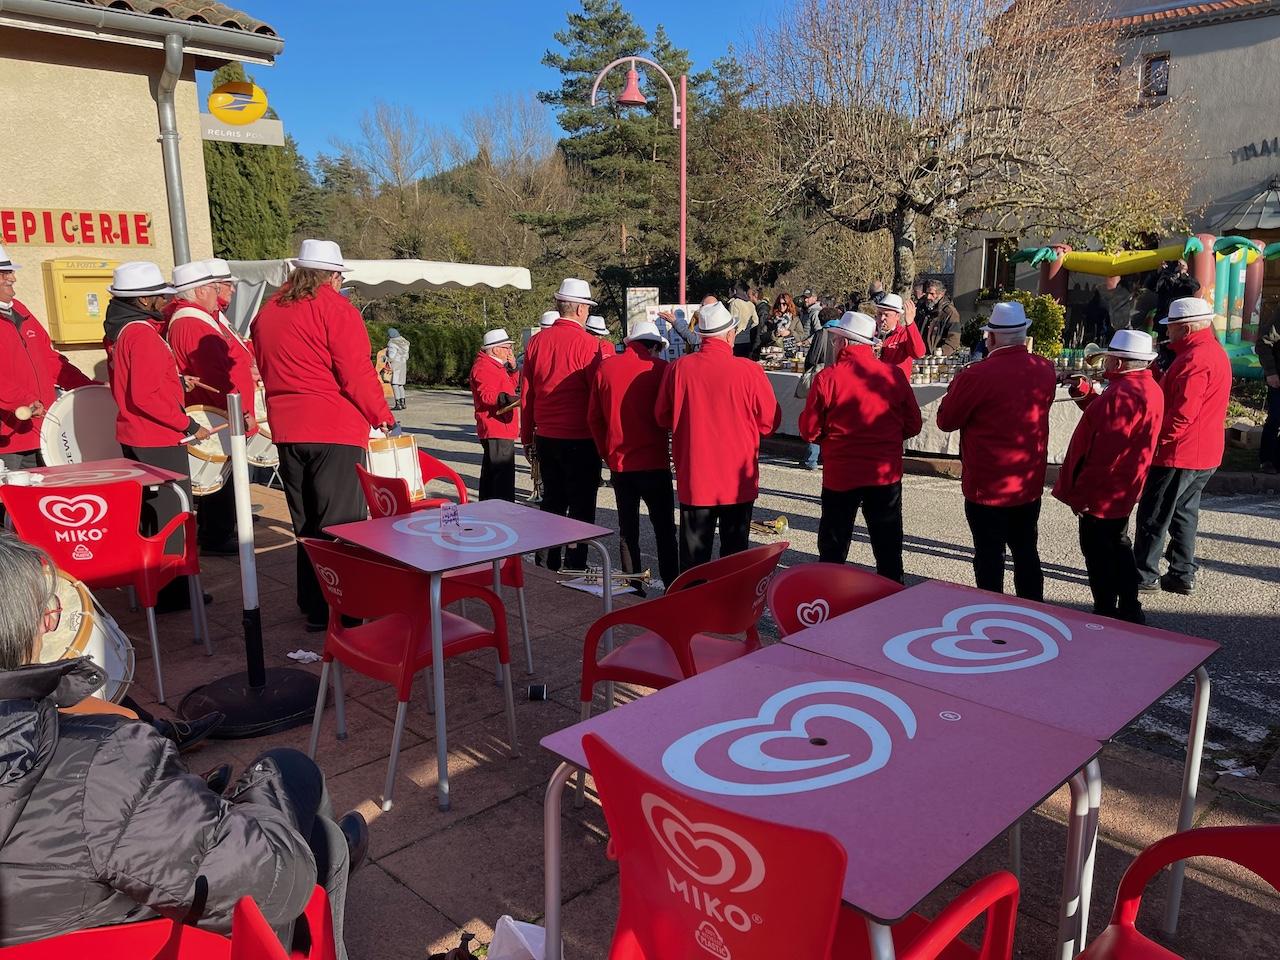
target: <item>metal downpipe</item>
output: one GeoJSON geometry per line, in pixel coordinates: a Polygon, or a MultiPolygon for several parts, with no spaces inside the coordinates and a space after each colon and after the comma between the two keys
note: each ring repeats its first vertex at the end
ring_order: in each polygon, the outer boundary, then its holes
{"type": "Polygon", "coordinates": [[[156,94],[164,175],[174,261],[175,265],[191,261],[186,215],[175,101],[175,91],[182,74],[184,59],[184,40],[178,33],[170,33],[164,37],[164,68],[158,83],[156,94]]]}

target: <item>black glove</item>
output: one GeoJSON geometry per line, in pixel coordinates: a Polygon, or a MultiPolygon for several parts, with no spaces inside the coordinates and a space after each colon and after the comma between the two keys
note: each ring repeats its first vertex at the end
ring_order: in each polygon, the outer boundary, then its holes
{"type": "Polygon", "coordinates": [[[497,394],[497,405],[500,409],[506,407],[515,402],[520,398],[518,393],[514,395],[504,392],[497,394]]]}

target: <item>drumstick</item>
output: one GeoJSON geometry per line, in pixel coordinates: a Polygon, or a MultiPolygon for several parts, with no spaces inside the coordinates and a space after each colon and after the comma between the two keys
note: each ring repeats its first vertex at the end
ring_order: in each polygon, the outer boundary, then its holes
{"type": "Polygon", "coordinates": [[[518,407],[521,399],[517,398],[507,405],[499,408],[497,411],[498,414],[504,414],[518,407]]]}
{"type": "Polygon", "coordinates": [[[208,390],[212,390],[212,388],[193,375],[182,375],[192,382],[192,388],[198,388],[208,390]]]}

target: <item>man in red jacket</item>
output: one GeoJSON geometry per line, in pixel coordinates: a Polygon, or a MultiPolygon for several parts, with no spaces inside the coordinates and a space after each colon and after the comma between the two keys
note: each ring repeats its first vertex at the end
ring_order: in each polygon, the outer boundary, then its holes
{"type": "MultiPolygon", "coordinates": [[[[387,431],[396,425],[371,360],[370,340],[360,312],[340,293],[342,274],[347,271],[338,244],[331,241],[304,239],[287,283],[261,309],[252,324],[252,340],[264,386],[268,416],[280,458],[280,471],[296,537],[325,537],[324,527],[366,518],[368,513],[354,468],[366,457],[371,428],[387,431]]],[[[312,633],[326,629],[328,606],[302,544],[297,545],[297,601],[312,633]]]]}
{"type": "MultiPolygon", "coordinates": [[[[210,433],[185,414],[184,383],[164,334],[167,323],[162,312],[168,297],[173,291],[154,262],[136,261],[121,264],[114,272],[104,324],[104,346],[107,352],[109,385],[118,408],[115,434],[126,457],[182,475],[187,506],[191,503],[187,441],[190,437],[203,441],[210,433]]],[[[168,484],[147,493],[143,503],[142,533],[153,535],[184,509],[183,499],[168,484]]],[[[190,599],[186,577],[176,579],[158,595],[157,613],[190,608],[190,599]]],[[[176,532],[168,545],[177,552],[181,550],[182,531],[176,532]]]]}
{"type": "Polygon", "coordinates": [[[799,422],[801,436],[809,443],[820,443],[823,459],[822,508],[818,533],[819,560],[843,564],[847,560],[857,509],[862,508],[878,574],[898,582],[903,580],[903,535],[901,487],[904,441],[917,435],[922,427],[921,412],[909,383],[897,364],[884,364],[873,353],[876,322],[862,313],[848,312],[825,329],[843,342],[835,364],[822,370],[814,380],[799,422]]]}
{"type": "Polygon", "coordinates": [[[56,398],[54,386],[67,390],[94,383],[53,347],[46,330],[22,302],[15,299],[16,272],[19,268],[0,246],[0,460],[8,470],[44,466],[40,451],[40,432],[45,414],[56,398]]]}
{"type": "Polygon", "coordinates": [[[519,402],[518,378],[511,339],[502,328],[485,332],[481,349],[471,369],[470,380],[478,439],[482,443],[483,455],[479,483],[479,500],[500,499],[515,502],[515,441],[519,434],[519,414],[513,405],[519,402]]]}
{"type": "Polygon", "coordinates": [[[667,429],[658,424],[655,415],[658,393],[668,363],[661,357],[669,345],[653,322],[645,320],[633,324],[624,352],[602,362],[597,369],[589,405],[589,419],[597,449],[610,469],[617,503],[620,538],[621,569],[628,574],[641,572],[639,517],[641,500],[645,504],[655,536],[659,570],[663,586],[673,582],[679,571],[667,429]]]}
{"type": "Polygon", "coordinates": [[[1213,309],[1203,298],[1187,297],[1172,301],[1168,317],[1159,320],[1167,329],[1174,360],[1159,380],[1165,399],[1163,419],[1152,466],[1138,505],[1134,543],[1134,551],[1144,592],[1160,590],[1187,595],[1193,592],[1196,573],[1195,542],[1202,490],[1221,463],[1225,444],[1225,420],[1232,376],[1229,358],[1217,341],[1212,327],[1213,309]],[[1167,534],[1168,572],[1160,576],[1159,557],[1167,534]]]}
{"type": "MultiPolygon", "coordinates": [[[[579,279],[565,278],[555,296],[560,317],[529,340],[522,372],[525,386],[521,393],[521,437],[526,451],[536,450],[544,489],[540,510],[594,524],[602,466],[587,419],[590,392],[600,355],[597,340],[584,329],[594,303],[588,283],[579,279]]],[[[579,543],[564,551],[565,564],[572,569],[585,569],[588,547],[579,543]]],[[[561,548],[549,549],[544,559],[549,570],[561,569],[561,548]]]]}
{"type": "Polygon", "coordinates": [[[912,373],[914,359],[924,357],[925,345],[918,328],[912,318],[905,314],[902,298],[896,294],[881,294],[876,303],[876,311],[881,344],[880,361],[899,367],[909,380],[912,373]]]}
{"type": "Polygon", "coordinates": [[[1127,531],[1129,516],[1137,502],[1152,462],[1164,408],[1164,396],[1149,367],[1157,355],[1149,333],[1123,329],[1114,334],[1103,358],[1103,374],[1108,386],[1098,393],[1085,379],[1071,391],[1085,412],[1075,431],[1052,493],[1075,512],[1079,521],[1079,540],[1094,601],[1094,613],[1141,624],[1146,621],[1138,598],[1140,579],[1127,531]]]}
{"type": "MultiPolygon", "coordinates": [[[[219,271],[213,261],[205,260],[175,266],[172,284],[177,295],[163,310],[168,321],[167,338],[180,372],[190,379],[185,398],[185,406],[206,405],[227,411],[227,394],[238,391],[241,399],[246,432],[250,436],[257,432],[253,359],[248,349],[221,319],[219,271]]],[[[234,485],[227,481],[216,491],[199,498],[197,519],[200,548],[203,553],[232,557],[238,553],[234,507],[234,485]]]]}
{"type": "Polygon", "coordinates": [[[1012,555],[1016,596],[1037,601],[1043,598],[1043,577],[1038,550],[1038,526],[1047,462],[1049,415],[1056,390],[1056,375],[1051,361],[1031,354],[1026,347],[1027,318],[1020,302],[997,303],[983,331],[989,354],[982,361],[962,369],[949,386],[938,409],[937,422],[942,431],[961,431],[962,487],[967,518],[974,541],[975,584],[982,589],[1003,593],[1006,547],[1012,555]]]}
{"type": "Polygon", "coordinates": [[[670,364],[662,379],[655,413],[658,424],[671,431],[680,507],[680,564],[682,571],[711,560],[717,524],[720,531],[720,556],[726,556],[748,548],[752,510],[759,491],[758,441],[778,428],[782,415],[772,388],[761,366],[747,358],[733,356],[736,319],[718,300],[700,307],[697,328],[701,349],[670,364]]]}

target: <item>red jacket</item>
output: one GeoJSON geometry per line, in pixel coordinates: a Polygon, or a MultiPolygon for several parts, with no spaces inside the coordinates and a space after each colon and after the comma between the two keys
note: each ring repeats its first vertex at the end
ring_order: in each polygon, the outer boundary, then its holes
{"type": "Polygon", "coordinates": [[[19,319],[17,325],[0,316],[0,453],[23,453],[39,449],[43,416],[20,422],[14,415],[14,409],[38,400],[47,409],[56,399],[55,386],[70,389],[95,383],[53,348],[46,330],[20,301],[13,300],[13,310],[19,319]]]}
{"type": "Polygon", "coordinates": [[[823,487],[836,491],[898,483],[902,478],[903,442],[919,433],[922,427],[921,413],[910,384],[897,366],[878,361],[870,345],[852,345],[842,348],[835,364],[822,370],[814,380],[798,424],[805,441],[821,443],[823,462],[823,487]]]}
{"type": "Polygon", "coordinates": [[[923,339],[915,323],[906,323],[901,319],[897,327],[883,338],[880,356],[882,362],[898,366],[909,379],[912,373],[914,359],[923,357],[926,351],[923,339]]]}
{"type": "Polygon", "coordinates": [[[1177,356],[1159,380],[1164,394],[1164,415],[1154,459],[1155,466],[1200,470],[1216,469],[1221,465],[1225,442],[1225,422],[1232,379],[1230,360],[1216,338],[1212,329],[1205,328],[1169,345],[1177,356]]]}
{"type": "Polygon", "coordinates": [[[598,338],[598,350],[602,359],[607,359],[618,354],[615,343],[603,337],[598,338]]]}
{"type": "Polygon", "coordinates": [[[262,307],[253,323],[253,344],[265,392],[268,417],[275,443],[328,443],[367,448],[371,428],[395,423],[371,360],[371,346],[364,322],[356,308],[330,286],[321,286],[313,298],[281,304],[277,294],[262,307]]]}
{"type": "Polygon", "coordinates": [[[589,403],[589,420],[596,446],[611,471],[619,472],[669,469],[668,430],[658,424],[654,413],[663,376],[668,366],[667,360],[650,357],[648,345],[641,342],[628,344],[624,352],[601,362],[597,370],[589,403]]]}
{"type": "Polygon", "coordinates": [[[588,401],[596,365],[600,362],[601,354],[596,338],[575,321],[561,317],[552,326],[542,330],[529,340],[522,371],[524,382],[521,401],[521,438],[528,447],[537,435],[560,439],[591,439],[592,433],[587,421],[588,401]]]}
{"type": "Polygon", "coordinates": [[[1074,432],[1052,494],[1078,514],[1086,514],[1103,519],[1127,518],[1139,499],[1154,453],[1164,407],[1164,397],[1149,368],[1107,374],[1108,385],[1101,395],[1089,394],[1078,401],[1085,412],[1074,432]]]}
{"type": "Polygon", "coordinates": [[[161,447],[178,445],[198,428],[185,412],[183,387],[172,350],[164,339],[165,322],[118,299],[109,301],[106,319],[104,345],[107,352],[110,387],[117,406],[116,437],[121,444],[138,447],[161,447]]]}
{"type": "Polygon", "coordinates": [[[226,394],[239,390],[244,413],[254,415],[255,385],[253,374],[253,358],[249,350],[224,324],[191,301],[176,299],[164,310],[169,322],[167,337],[180,372],[197,378],[209,388],[196,387],[186,394],[186,405],[209,405],[225,410],[227,406],[226,394]]]}
{"type": "Polygon", "coordinates": [[[719,339],[703,339],[699,351],[670,363],[661,382],[655,413],[659,425],[672,431],[672,450],[676,468],[678,499],[682,505],[699,507],[747,503],[757,499],[759,488],[758,454],[760,437],[776,431],[782,415],[769,380],[760,365],[748,359],[733,356],[731,345],[719,339]]]}
{"type": "Polygon", "coordinates": [[[1051,361],[1029,353],[1025,345],[999,347],[983,360],[961,370],[949,386],[937,413],[937,424],[942,431],[961,430],[962,489],[965,499],[988,506],[1017,506],[1042,498],[1046,470],[1050,411],[1056,390],[1056,375],[1051,361]]]}
{"type": "Polygon", "coordinates": [[[498,408],[505,405],[498,400],[499,394],[508,394],[514,399],[518,389],[518,373],[507,369],[504,363],[482,352],[477,355],[471,371],[470,380],[478,439],[516,439],[519,435],[519,412],[516,408],[499,415],[498,408]]]}

